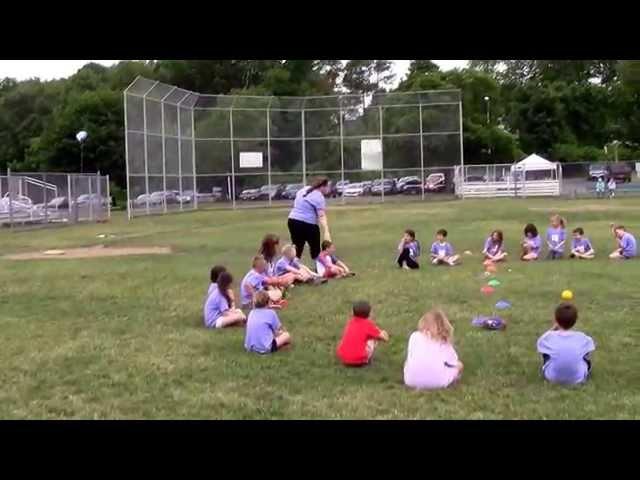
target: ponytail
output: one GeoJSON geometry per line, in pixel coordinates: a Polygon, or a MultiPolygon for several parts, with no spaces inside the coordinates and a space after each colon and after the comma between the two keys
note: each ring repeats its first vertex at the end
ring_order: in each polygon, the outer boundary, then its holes
{"type": "Polygon", "coordinates": [[[328,185],[329,181],[328,177],[324,176],[319,176],[321,177],[316,177],[312,182],[310,187],[307,191],[303,196],[304,197],[308,196],[311,193],[315,190],[316,190],[325,186],[328,185]]]}

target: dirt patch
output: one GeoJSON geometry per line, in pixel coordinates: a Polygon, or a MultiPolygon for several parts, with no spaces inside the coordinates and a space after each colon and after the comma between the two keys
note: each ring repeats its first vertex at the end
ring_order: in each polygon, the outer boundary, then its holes
{"type": "Polygon", "coordinates": [[[528,209],[531,211],[556,212],[602,212],[609,211],[632,210],[637,211],[639,207],[631,206],[607,205],[579,205],[581,206],[567,207],[529,207],[528,209]]]}
{"type": "Polygon", "coordinates": [[[155,255],[172,254],[171,247],[106,247],[102,245],[97,246],[78,248],[73,248],[61,250],[51,250],[7,255],[2,258],[13,260],[53,259],[78,259],[107,257],[137,255],[155,255]]]}

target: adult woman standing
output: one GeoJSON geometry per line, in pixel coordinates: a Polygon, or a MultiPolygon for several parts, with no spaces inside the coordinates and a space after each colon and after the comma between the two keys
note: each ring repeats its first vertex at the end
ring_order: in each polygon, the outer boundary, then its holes
{"type": "Polygon", "coordinates": [[[311,258],[315,261],[321,250],[320,226],[322,226],[324,239],[331,241],[331,237],[326,212],[325,195],[329,193],[329,179],[323,176],[317,178],[308,186],[297,192],[293,207],[288,218],[288,227],[292,242],[295,246],[297,257],[301,259],[304,249],[305,243],[309,243],[311,258]]]}

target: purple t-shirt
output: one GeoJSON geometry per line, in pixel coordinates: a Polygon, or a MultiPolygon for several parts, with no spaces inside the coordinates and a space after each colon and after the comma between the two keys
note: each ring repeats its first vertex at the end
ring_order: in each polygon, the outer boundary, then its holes
{"type": "Polygon", "coordinates": [[[292,267],[298,269],[300,268],[299,258],[298,260],[296,257],[290,260],[283,256],[275,263],[275,274],[278,276],[288,273],[287,267],[292,267]]]}
{"type": "Polygon", "coordinates": [[[254,292],[258,291],[263,290],[267,275],[259,273],[252,269],[246,274],[241,283],[240,290],[241,305],[246,305],[251,304],[252,300],[252,294],[246,287],[246,285],[250,285],[253,289],[254,292]]]}
{"type": "Polygon", "coordinates": [[[564,244],[565,236],[565,229],[561,227],[558,228],[550,227],[547,230],[546,239],[549,245],[550,249],[556,252],[563,252],[564,248],[564,244]]]}
{"type": "Polygon", "coordinates": [[[636,240],[634,236],[627,232],[625,232],[622,237],[619,241],[620,248],[622,249],[622,255],[628,258],[635,257],[637,253],[637,249],[636,240]]]}
{"type": "Polygon", "coordinates": [[[498,241],[495,241],[490,235],[485,242],[484,248],[484,252],[488,253],[490,255],[494,256],[501,252],[502,250],[502,243],[498,241]]]}
{"type": "Polygon", "coordinates": [[[207,298],[213,294],[217,289],[218,288],[217,283],[210,283],[209,288],[208,286],[207,298]]]}
{"type": "Polygon", "coordinates": [[[576,384],[584,382],[588,375],[588,367],[585,361],[585,356],[596,349],[592,338],[579,331],[552,331],[545,332],[538,340],[537,345],[538,352],[549,357],[543,367],[544,377],[551,382],[563,384],[576,384]]]}
{"type": "Polygon", "coordinates": [[[275,337],[275,332],[282,326],[275,311],[265,308],[256,308],[251,311],[248,316],[246,328],[245,342],[244,344],[247,351],[260,353],[262,354],[271,352],[272,343],[275,337]]]}
{"type": "Polygon", "coordinates": [[[305,197],[306,192],[312,187],[306,187],[297,192],[295,199],[293,208],[290,213],[288,218],[311,224],[318,224],[318,215],[326,209],[326,205],[325,198],[321,191],[316,189],[310,193],[305,197]]]}
{"type": "Polygon", "coordinates": [[[579,238],[573,238],[571,248],[572,250],[576,250],[581,253],[585,253],[589,252],[593,249],[589,239],[585,237],[579,238]]]}
{"type": "Polygon", "coordinates": [[[525,236],[524,240],[529,246],[532,252],[538,254],[540,251],[542,242],[540,237],[539,235],[537,236],[532,238],[528,237],[525,236]]]}
{"type": "Polygon", "coordinates": [[[217,288],[206,300],[204,306],[204,323],[207,328],[214,328],[216,321],[225,311],[229,310],[229,304],[222,294],[221,294],[217,288]]]}
{"type": "Polygon", "coordinates": [[[432,244],[431,251],[432,254],[438,256],[444,256],[448,257],[453,255],[454,252],[452,246],[448,242],[440,243],[436,241],[432,244]]]}

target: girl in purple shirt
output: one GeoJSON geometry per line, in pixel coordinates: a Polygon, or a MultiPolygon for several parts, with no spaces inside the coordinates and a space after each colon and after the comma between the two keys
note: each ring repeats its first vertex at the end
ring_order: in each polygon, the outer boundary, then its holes
{"type": "Polygon", "coordinates": [[[484,254],[486,261],[495,262],[499,262],[504,260],[507,254],[504,250],[503,237],[503,232],[500,230],[494,230],[486,240],[482,253],[484,254]]]}
{"type": "Polygon", "coordinates": [[[205,327],[210,328],[222,328],[237,324],[241,324],[246,321],[246,317],[242,311],[236,308],[235,301],[232,288],[233,278],[229,272],[224,271],[218,275],[217,282],[217,287],[207,299],[203,309],[205,327]]]}
{"type": "Polygon", "coordinates": [[[547,258],[553,260],[562,258],[565,244],[565,220],[557,214],[550,217],[550,224],[546,234],[546,240],[548,248],[549,249],[547,258]]]}
{"type": "Polygon", "coordinates": [[[522,251],[521,260],[526,261],[533,261],[538,259],[542,243],[536,227],[534,224],[527,224],[524,229],[524,237],[522,245],[523,249],[522,251]]]}

